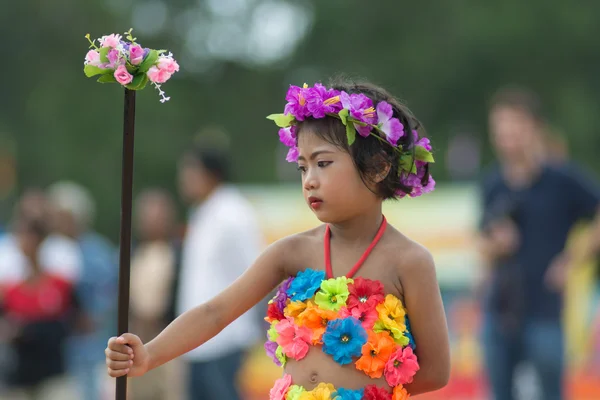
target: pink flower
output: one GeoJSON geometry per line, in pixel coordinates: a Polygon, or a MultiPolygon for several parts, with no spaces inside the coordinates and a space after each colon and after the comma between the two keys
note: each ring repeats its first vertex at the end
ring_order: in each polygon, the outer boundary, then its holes
{"type": "Polygon", "coordinates": [[[404,385],[413,381],[413,377],[420,368],[416,357],[411,347],[405,347],[404,349],[400,348],[391,356],[386,364],[384,371],[385,378],[388,384],[393,387],[400,384],[404,385]]]}
{"type": "Polygon", "coordinates": [[[112,35],[107,35],[98,40],[100,41],[102,47],[109,47],[113,48],[117,47],[120,43],[121,37],[121,35],[115,34],[110,34],[112,35]]]}
{"type": "Polygon", "coordinates": [[[351,317],[358,319],[365,330],[371,330],[378,319],[378,313],[374,307],[370,308],[357,307],[350,309],[346,307],[342,307],[339,312],[340,317],[344,318],[351,317]]]}
{"type": "Polygon", "coordinates": [[[156,66],[152,66],[148,71],[147,74],[150,81],[156,83],[160,84],[164,83],[170,79],[171,75],[166,69],[160,69],[156,66]]]}
{"type": "Polygon", "coordinates": [[[141,63],[143,61],[144,57],[144,50],[141,46],[137,45],[134,45],[129,48],[130,54],[130,61],[132,65],[137,65],[141,63]]]}
{"type": "Polygon", "coordinates": [[[286,157],[286,161],[291,162],[297,162],[299,155],[299,149],[295,146],[294,146],[289,149],[286,157]]]}
{"type": "Polygon", "coordinates": [[[285,355],[296,360],[300,360],[305,357],[308,352],[311,343],[312,331],[306,327],[298,327],[291,318],[289,318],[280,321],[275,328],[279,335],[276,340],[277,342],[282,348],[285,355]]]}
{"type": "Polygon", "coordinates": [[[90,50],[86,55],[85,59],[85,63],[89,65],[95,66],[99,66],[101,64],[100,61],[100,55],[98,51],[94,50],[90,50]]]}
{"type": "Polygon", "coordinates": [[[285,374],[284,376],[276,381],[273,387],[270,391],[270,395],[269,400],[285,400],[285,396],[288,390],[291,385],[292,381],[291,375],[285,374]]]}
{"type": "Polygon", "coordinates": [[[126,85],[130,83],[133,79],[133,75],[129,73],[124,65],[120,65],[114,72],[114,76],[118,83],[122,85],[126,85]]]}
{"type": "Polygon", "coordinates": [[[177,62],[171,57],[166,57],[162,56],[160,57],[159,57],[157,65],[159,69],[164,70],[165,70],[170,74],[172,74],[179,71],[179,66],[177,62]]]}
{"type": "Polygon", "coordinates": [[[107,54],[108,62],[109,60],[108,67],[110,68],[114,68],[119,64],[124,65],[124,60],[120,60],[120,54],[118,50],[114,49],[111,49],[107,54]]]}

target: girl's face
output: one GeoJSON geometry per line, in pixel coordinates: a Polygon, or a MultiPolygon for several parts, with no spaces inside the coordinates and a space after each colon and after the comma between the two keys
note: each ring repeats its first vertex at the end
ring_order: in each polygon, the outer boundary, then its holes
{"type": "Polygon", "coordinates": [[[361,214],[382,201],[365,185],[351,157],[347,152],[324,140],[313,133],[308,129],[303,129],[298,138],[299,155],[298,160],[298,168],[301,173],[304,199],[320,221],[330,223],[341,222],[361,214]]]}

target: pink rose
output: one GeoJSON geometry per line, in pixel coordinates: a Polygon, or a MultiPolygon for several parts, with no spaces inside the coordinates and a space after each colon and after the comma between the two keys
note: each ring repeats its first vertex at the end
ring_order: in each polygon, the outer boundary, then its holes
{"type": "Polygon", "coordinates": [[[170,57],[159,57],[157,67],[162,70],[166,70],[169,74],[173,74],[175,72],[179,71],[179,65],[174,59],[170,57]]]}
{"type": "Polygon", "coordinates": [[[117,47],[120,43],[121,37],[121,35],[115,34],[110,34],[112,35],[103,36],[100,40],[101,46],[104,47],[109,47],[113,48],[117,47]]]}
{"type": "Polygon", "coordinates": [[[285,400],[285,396],[292,382],[291,375],[285,374],[284,376],[276,381],[273,387],[270,391],[270,395],[269,400],[285,400]]]}
{"type": "Polygon", "coordinates": [[[164,83],[170,79],[171,75],[168,71],[164,69],[160,69],[155,66],[153,66],[148,70],[147,74],[150,81],[156,83],[160,84],[164,83]]]}
{"type": "Polygon", "coordinates": [[[94,50],[89,50],[85,58],[86,64],[94,66],[99,66],[100,64],[100,55],[98,51],[94,50]]]}
{"type": "Polygon", "coordinates": [[[114,72],[114,76],[118,83],[122,85],[126,85],[130,83],[133,79],[133,75],[129,73],[124,65],[120,65],[114,72]]]}
{"type": "Polygon", "coordinates": [[[141,63],[143,61],[144,57],[144,51],[142,47],[138,45],[134,45],[130,47],[130,61],[132,65],[137,65],[141,63]]]}
{"type": "Polygon", "coordinates": [[[403,385],[412,382],[413,377],[420,368],[416,357],[411,347],[406,347],[397,350],[389,359],[385,366],[384,372],[385,378],[388,384],[393,387],[400,384],[403,385]]]}

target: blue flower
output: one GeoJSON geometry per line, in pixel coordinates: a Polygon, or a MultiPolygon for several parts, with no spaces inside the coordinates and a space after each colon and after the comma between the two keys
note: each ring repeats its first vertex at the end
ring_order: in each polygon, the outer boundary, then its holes
{"type": "Polygon", "coordinates": [[[364,389],[354,390],[339,388],[333,397],[336,400],[362,400],[364,392],[364,389]]]}
{"type": "Polygon", "coordinates": [[[291,299],[293,301],[303,301],[312,298],[318,289],[319,289],[322,282],[325,278],[325,271],[316,271],[311,269],[307,269],[298,273],[296,277],[291,283],[287,290],[287,294],[291,299]]]}
{"type": "Polygon", "coordinates": [[[367,333],[359,320],[353,317],[333,320],[328,322],[325,333],[322,338],[323,342],[323,351],[327,354],[331,355],[335,361],[342,365],[352,363],[352,356],[360,356],[362,347],[367,341],[367,333]]]}
{"type": "Polygon", "coordinates": [[[406,331],[404,334],[409,340],[409,344],[408,344],[414,351],[416,348],[416,344],[413,336],[411,332],[410,321],[409,323],[408,315],[405,315],[405,319],[406,331]]]}

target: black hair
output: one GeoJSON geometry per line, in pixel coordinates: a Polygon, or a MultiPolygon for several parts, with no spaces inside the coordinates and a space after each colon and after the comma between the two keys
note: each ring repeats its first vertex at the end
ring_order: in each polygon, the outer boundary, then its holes
{"type": "Polygon", "coordinates": [[[47,222],[39,218],[24,217],[20,217],[15,221],[15,225],[17,229],[28,234],[32,234],[36,236],[39,240],[41,242],[50,234],[50,230],[47,222]]]}
{"type": "Polygon", "coordinates": [[[222,182],[230,180],[230,155],[226,148],[217,146],[207,146],[195,144],[185,152],[185,155],[199,164],[218,180],[222,182]]]}
{"type": "MultiPolygon", "coordinates": [[[[322,139],[346,151],[350,154],[363,182],[367,185],[371,183],[375,185],[374,193],[385,200],[398,198],[400,192],[407,194],[412,193],[412,187],[404,185],[400,179],[401,169],[399,163],[399,154],[390,144],[371,136],[364,138],[357,134],[355,144],[348,146],[345,127],[340,120],[333,118],[324,118],[318,119],[308,118],[298,124],[297,136],[303,129],[308,129],[322,139]],[[374,180],[389,164],[390,168],[386,177],[378,183],[374,180]]],[[[375,108],[379,102],[384,101],[390,104],[393,110],[393,117],[398,118],[404,127],[405,135],[397,142],[404,149],[414,149],[414,140],[412,130],[421,131],[421,124],[409,109],[384,89],[367,82],[352,82],[345,78],[336,78],[328,87],[351,94],[362,94],[370,98],[375,108]]],[[[422,181],[423,185],[427,184],[429,177],[429,168],[427,164],[422,181]]]]}

